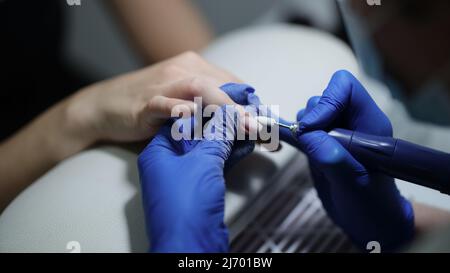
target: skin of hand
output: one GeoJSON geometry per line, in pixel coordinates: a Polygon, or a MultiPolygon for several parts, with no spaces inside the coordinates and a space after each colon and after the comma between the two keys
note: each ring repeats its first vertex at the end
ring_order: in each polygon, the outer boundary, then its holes
{"type": "Polygon", "coordinates": [[[238,82],[237,78],[210,64],[194,53],[188,52],[163,62],[136,72],[125,75],[93,85],[75,95],[71,100],[68,113],[77,128],[85,126],[84,131],[89,132],[94,140],[131,141],[136,141],[146,139],[155,134],[167,118],[171,116],[172,109],[180,105],[184,105],[192,112],[195,106],[193,102],[194,97],[201,97],[205,105],[235,104],[219,87],[226,82],[238,82]]]}
{"type": "Polygon", "coordinates": [[[209,27],[207,21],[190,1],[168,0],[135,0],[131,1],[127,0],[113,0],[111,2],[115,12],[121,20],[128,36],[145,60],[152,62],[164,60],[188,50],[198,50],[206,46],[212,39],[212,31],[209,27]]]}
{"type": "Polygon", "coordinates": [[[218,87],[227,82],[240,82],[236,77],[208,63],[195,53],[187,52],[147,68],[89,86],[63,101],[50,108],[10,138],[0,144],[0,213],[8,203],[34,180],[62,160],[100,141],[110,141],[129,142],[147,139],[156,133],[161,125],[170,115],[173,107],[181,104],[193,111],[194,105],[191,98],[201,96],[204,104],[236,104],[218,87]]]}

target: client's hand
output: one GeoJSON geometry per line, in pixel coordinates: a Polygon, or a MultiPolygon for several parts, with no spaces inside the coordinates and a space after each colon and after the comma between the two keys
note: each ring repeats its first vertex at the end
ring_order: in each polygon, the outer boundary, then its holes
{"type": "Polygon", "coordinates": [[[226,82],[235,82],[240,81],[230,74],[210,64],[194,53],[188,52],[147,68],[90,86],[86,88],[71,98],[68,102],[67,112],[71,128],[90,142],[101,140],[124,141],[134,141],[143,140],[155,134],[163,123],[171,114],[172,110],[179,105],[185,105],[192,111],[194,107],[193,97],[202,97],[203,104],[233,104],[233,101],[218,87],[226,82]]]}

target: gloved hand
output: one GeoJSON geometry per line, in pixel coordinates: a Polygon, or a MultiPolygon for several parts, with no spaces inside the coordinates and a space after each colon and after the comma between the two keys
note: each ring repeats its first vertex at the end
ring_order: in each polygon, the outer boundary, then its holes
{"type": "Polygon", "coordinates": [[[391,251],[396,249],[412,239],[414,232],[414,214],[411,204],[399,192],[392,178],[370,171],[353,158],[350,153],[326,132],[333,128],[342,128],[382,136],[392,136],[392,126],[385,114],[381,111],[361,84],[352,74],[346,71],[338,71],[333,76],[328,86],[321,97],[313,97],[309,101],[306,109],[299,112],[297,119],[300,123],[298,134],[298,146],[308,157],[312,174],[318,194],[325,208],[332,220],[346,232],[356,245],[365,250],[368,241],[379,241],[382,251],[391,251]]]}
{"type": "MultiPolygon", "coordinates": [[[[230,121],[234,119],[232,111],[223,111],[220,107],[206,126],[201,140],[185,140],[175,141],[171,136],[171,129],[170,122],[164,126],[147,147],[139,156],[138,163],[146,221],[147,233],[151,241],[151,252],[228,252],[228,231],[223,221],[224,215],[224,196],[225,192],[224,169],[225,163],[232,152],[233,139],[225,139],[221,138],[227,131],[229,135],[235,135],[235,129],[230,121]]],[[[235,84],[229,84],[222,87],[237,103],[246,103],[246,96],[254,90],[245,85],[235,84]]],[[[235,151],[234,160],[238,160],[252,151],[253,146],[247,143],[235,151]]]]}
{"type": "MultiPolygon", "coordinates": [[[[247,107],[251,107],[251,97],[255,96],[255,89],[249,85],[245,84],[227,83],[220,87],[234,102],[240,105],[247,107]]],[[[239,161],[244,157],[249,154],[254,150],[255,146],[255,140],[241,140],[235,142],[232,150],[231,154],[228,159],[225,163],[225,173],[230,169],[239,161]]]]}

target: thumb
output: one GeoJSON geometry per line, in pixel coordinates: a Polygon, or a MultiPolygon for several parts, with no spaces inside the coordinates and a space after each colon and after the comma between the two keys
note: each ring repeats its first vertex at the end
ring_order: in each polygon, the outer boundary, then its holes
{"type": "Polygon", "coordinates": [[[313,109],[314,109],[320,100],[321,97],[319,96],[313,96],[308,100],[306,108],[304,108],[298,111],[297,113],[296,120],[299,121],[308,113],[313,109]]]}
{"type": "Polygon", "coordinates": [[[315,131],[297,135],[302,149],[308,157],[312,164],[318,167],[330,182],[342,186],[346,185],[347,186],[358,185],[362,186],[368,184],[368,172],[340,143],[324,131],[315,131]]]}
{"type": "Polygon", "coordinates": [[[177,148],[170,135],[170,125],[166,123],[160,130],[142,152],[138,155],[138,165],[140,169],[144,168],[156,160],[168,157],[177,156],[177,148]]]}

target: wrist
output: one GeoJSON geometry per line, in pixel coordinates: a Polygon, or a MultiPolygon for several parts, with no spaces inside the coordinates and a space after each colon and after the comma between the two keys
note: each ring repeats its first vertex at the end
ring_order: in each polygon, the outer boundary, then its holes
{"type": "Polygon", "coordinates": [[[63,117],[61,121],[64,129],[64,133],[80,145],[87,147],[101,140],[98,126],[95,125],[98,124],[98,110],[95,106],[95,99],[92,94],[91,86],[86,89],[81,90],[71,97],[62,103],[62,111],[61,116],[63,117]]]}
{"type": "Polygon", "coordinates": [[[169,228],[159,232],[152,232],[150,240],[151,242],[150,252],[179,252],[202,253],[217,253],[228,252],[229,247],[228,238],[228,229],[223,223],[219,225],[209,225],[207,228],[190,225],[186,223],[180,224],[179,223],[176,228],[169,228]],[[152,236],[153,233],[156,236],[152,236]]]}
{"type": "MultiPolygon", "coordinates": [[[[229,247],[228,244],[228,230],[223,221],[223,213],[220,215],[215,215],[196,213],[192,214],[180,212],[174,212],[164,211],[165,217],[170,217],[161,221],[159,217],[148,219],[147,224],[149,238],[151,242],[150,252],[200,252],[204,253],[211,252],[227,252],[229,247]],[[170,215],[178,216],[171,218],[170,215]]],[[[154,213],[146,214],[149,215],[155,215],[154,213]]],[[[162,214],[156,213],[158,215],[162,214]]]]}
{"type": "Polygon", "coordinates": [[[56,105],[44,114],[43,120],[48,124],[46,132],[44,132],[47,137],[47,144],[52,147],[54,154],[54,159],[58,162],[66,158],[83,150],[97,142],[98,138],[93,129],[91,118],[92,114],[90,110],[80,99],[80,94],[75,94],[74,96],[70,97],[56,105]]]}

